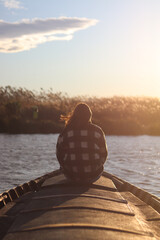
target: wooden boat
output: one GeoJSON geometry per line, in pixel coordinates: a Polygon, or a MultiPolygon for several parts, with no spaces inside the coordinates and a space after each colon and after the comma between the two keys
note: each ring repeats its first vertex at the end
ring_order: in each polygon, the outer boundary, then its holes
{"type": "Polygon", "coordinates": [[[104,172],[100,179],[89,185],[77,185],[68,181],[59,169],[51,173],[17,187],[0,195],[0,239],[7,240],[21,240],[46,239],[44,240],[53,239],[66,239],[73,240],[92,239],[101,240],[105,239],[114,240],[160,240],[160,199],[111,174],[104,172]]]}

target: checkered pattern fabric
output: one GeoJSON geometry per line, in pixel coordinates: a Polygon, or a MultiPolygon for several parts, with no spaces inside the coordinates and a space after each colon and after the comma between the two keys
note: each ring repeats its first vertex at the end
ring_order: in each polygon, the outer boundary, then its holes
{"type": "Polygon", "coordinates": [[[85,181],[90,180],[95,178],[103,172],[103,165],[106,160],[107,156],[107,150],[105,138],[104,134],[100,127],[90,123],[85,127],[79,129],[68,127],[59,135],[57,143],[57,157],[61,167],[66,175],[71,179],[79,181],[85,181]]]}

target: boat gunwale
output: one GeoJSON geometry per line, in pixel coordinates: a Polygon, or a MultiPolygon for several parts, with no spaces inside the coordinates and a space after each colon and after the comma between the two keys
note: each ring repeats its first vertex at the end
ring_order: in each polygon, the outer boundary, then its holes
{"type": "Polygon", "coordinates": [[[159,213],[160,213],[160,198],[159,198],[156,196],[128,182],[112,174],[107,172],[103,172],[103,176],[110,178],[116,186],[119,192],[127,192],[127,191],[131,193],[135,196],[139,198],[141,200],[148,205],[149,205],[159,213]]]}

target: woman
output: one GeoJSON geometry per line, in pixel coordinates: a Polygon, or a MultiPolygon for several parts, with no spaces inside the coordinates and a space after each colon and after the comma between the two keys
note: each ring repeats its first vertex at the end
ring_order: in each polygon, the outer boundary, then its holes
{"type": "Polygon", "coordinates": [[[104,134],[102,130],[99,126],[92,124],[92,114],[91,110],[87,104],[83,103],[78,103],[73,112],[67,116],[62,116],[61,119],[65,121],[65,127],[62,133],[59,135],[57,143],[57,157],[61,167],[66,177],[71,180],[75,182],[92,182],[98,179],[101,175],[103,171],[103,166],[106,160],[108,153],[104,134]]]}

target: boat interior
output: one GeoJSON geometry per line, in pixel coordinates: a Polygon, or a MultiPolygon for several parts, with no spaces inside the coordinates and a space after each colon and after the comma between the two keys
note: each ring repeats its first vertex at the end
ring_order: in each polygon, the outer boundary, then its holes
{"type": "Polygon", "coordinates": [[[91,184],[78,184],[67,180],[61,171],[58,170],[48,174],[3,193],[0,197],[0,239],[7,240],[13,240],[52,239],[63,240],[67,239],[72,240],[92,239],[125,240],[160,240],[160,199],[157,197],[111,174],[106,172],[95,182],[91,184]]]}

